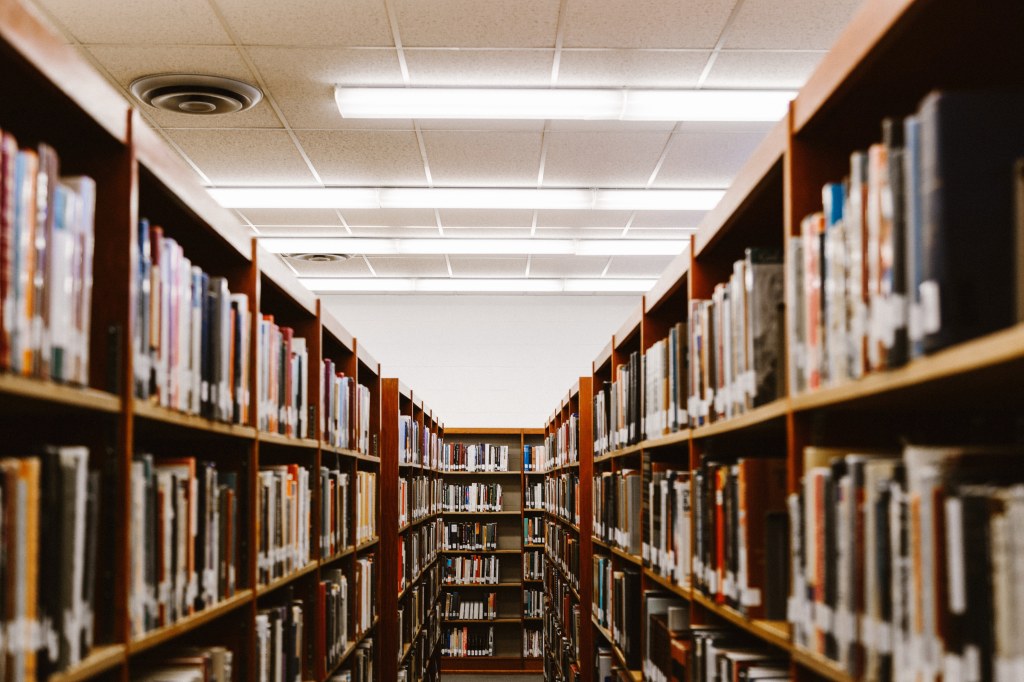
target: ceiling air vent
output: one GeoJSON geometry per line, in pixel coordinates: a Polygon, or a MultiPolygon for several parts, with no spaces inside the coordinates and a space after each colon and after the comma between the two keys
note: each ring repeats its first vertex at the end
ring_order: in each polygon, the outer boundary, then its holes
{"type": "Polygon", "coordinates": [[[297,253],[295,254],[284,254],[284,257],[289,260],[316,263],[321,263],[340,262],[348,260],[352,256],[348,254],[303,253],[297,253]]]}
{"type": "Polygon", "coordinates": [[[130,87],[132,94],[142,101],[154,107],[172,112],[201,115],[225,114],[246,110],[257,104],[263,97],[262,92],[254,86],[229,78],[189,74],[165,74],[144,77],[134,81],[130,87]]]}

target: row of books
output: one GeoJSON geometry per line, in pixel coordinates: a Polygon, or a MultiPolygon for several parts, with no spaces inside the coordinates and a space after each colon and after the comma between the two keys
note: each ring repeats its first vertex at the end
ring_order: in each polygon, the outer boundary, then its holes
{"type": "MultiPolygon", "coordinates": [[[[131,497],[132,511],[130,524],[131,582],[129,593],[129,610],[132,634],[137,637],[152,629],[170,624],[233,595],[235,591],[240,517],[238,474],[189,457],[159,459],[144,453],[135,457],[131,467],[131,497]]],[[[87,516],[75,513],[74,519],[87,520],[87,516]]]]}
{"type": "Polygon", "coordinates": [[[568,577],[574,588],[579,589],[579,575],[580,538],[573,532],[567,529],[561,524],[549,522],[546,534],[545,551],[549,559],[557,564],[568,577]]]}
{"type": "Polygon", "coordinates": [[[438,519],[431,523],[424,524],[413,531],[400,536],[398,541],[399,593],[414,582],[419,575],[423,567],[427,566],[436,558],[439,545],[439,539],[444,533],[444,523],[438,519]]]}
{"type": "MultiPolygon", "coordinates": [[[[647,612],[648,645],[644,668],[645,678],[657,682],[717,682],[721,680],[738,680],[746,682],[787,682],[793,679],[789,658],[736,628],[725,626],[687,624],[688,616],[683,605],[670,606],[647,612]]],[[[664,598],[656,595],[645,601],[647,606],[664,598]]]]}
{"type": "Polygon", "coordinates": [[[402,646],[398,649],[409,653],[403,654],[404,660],[400,662],[396,677],[396,682],[434,682],[439,679],[439,668],[437,659],[432,654],[440,637],[441,627],[440,605],[431,600],[429,609],[417,620],[402,619],[403,627],[399,629],[402,634],[402,646]]]}
{"type": "Polygon", "coordinates": [[[0,369],[22,375],[82,385],[89,384],[89,346],[91,302],[93,279],[94,222],[96,189],[94,181],[86,176],[60,176],[59,159],[55,150],[44,142],[33,148],[20,149],[12,133],[0,130],[0,369]]]}
{"type": "Polygon", "coordinates": [[[259,584],[267,584],[302,568],[311,561],[311,517],[310,472],[308,468],[297,464],[282,465],[265,465],[260,467],[258,482],[259,537],[257,563],[259,584]]]}
{"type": "Polygon", "coordinates": [[[544,640],[542,630],[533,628],[526,628],[523,632],[523,641],[522,656],[525,658],[541,658],[544,654],[544,648],[543,644],[544,640]]]}
{"type": "Polygon", "coordinates": [[[179,649],[172,652],[158,664],[152,664],[133,674],[132,679],[138,682],[162,682],[169,679],[178,680],[184,679],[202,682],[233,682],[235,678],[234,673],[234,654],[229,648],[220,646],[204,646],[179,649]]]}
{"type": "Polygon", "coordinates": [[[464,484],[447,484],[444,488],[442,502],[442,510],[446,512],[472,512],[503,511],[503,492],[502,485],[498,483],[474,483],[464,484]]]}
{"type": "Polygon", "coordinates": [[[332,446],[355,451],[368,455],[373,454],[370,441],[371,393],[368,387],[358,383],[355,378],[347,376],[339,370],[331,359],[327,358],[323,360],[321,387],[322,433],[324,441],[332,446]]]}
{"type": "Polygon", "coordinates": [[[641,621],[640,586],[641,582],[639,571],[631,567],[615,570],[611,557],[603,556],[593,556],[593,612],[600,626],[610,631],[612,638],[612,643],[620,649],[630,670],[640,670],[641,658],[640,625],[641,621]]]}
{"type": "Polygon", "coordinates": [[[568,521],[578,525],[580,521],[579,498],[579,475],[575,471],[545,478],[544,484],[543,507],[547,512],[555,514],[568,521]]]}
{"type": "Polygon", "coordinates": [[[553,596],[544,615],[543,628],[548,655],[556,660],[561,671],[571,677],[573,670],[579,669],[580,628],[587,624],[582,623],[580,605],[568,594],[564,593],[557,596],[553,596]]]}
{"type": "Polygon", "coordinates": [[[497,617],[497,592],[489,592],[480,599],[463,599],[463,593],[456,590],[449,590],[442,599],[442,612],[446,619],[457,620],[474,620],[493,619],[497,617]]]}
{"type": "Polygon", "coordinates": [[[325,677],[327,670],[332,670],[337,666],[350,641],[348,618],[350,607],[349,582],[342,569],[333,568],[324,571],[317,588],[316,604],[317,632],[320,639],[317,648],[318,679],[325,677]]]}
{"type": "Polygon", "coordinates": [[[695,528],[693,570],[693,586],[720,604],[731,606],[750,618],[785,619],[788,577],[785,567],[787,528],[786,505],[786,460],[770,458],[741,458],[734,464],[704,460],[694,475],[694,518],[695,528]]]}
{"type": "Polygon", "coordinates": [[[504,472],[509,470],[509,445],[446,443],[443,447],[438,468],[442,471],[491,472],[504,472]]]}
{"type": "Polygon", "coordinates": [[[542,473],[547,471],[553,466],[550,461],[551,451],[546,445],[541,445],[525,444],[523,448],[523,470],[526,472],[542,473]]]}
{"type": "Polygon", "coordinates": [[[598,456],[639,442],[643,438],[641,418],[642,413],[641,398],[642,370],[642,355],[636,351],[629,354],[627,362],[614,367],[612,381],[606,381],[594,391],[593,425],[594,455],[598,456]]]}
{"type": "Polygon", "coordinates": [[[431,627],[436,627],[440,624],[441,611],[439,601],[440,587],[438,566],[430,567],[419,582],[408,590],[399,604],[397,613],[398,617],[397,631],[399,636],[401,645],[398,650],[401,655],[406,646],[412,646],[415,642],[417,633],[426,626],[431,627]]]}
{"type": "Polygon", "coordinates": [[[445,528],[443,550],[496,550],[498,543],[498,525],[495,521],[490,523],[472,522],[448,522],[445,528]]]}
{"type": "Polygon", "coordinates": [[[291,437],[307,438],[313,435],[308,402],[309,361],[305,338],[295,336],[293,328],[276,325],[273,315],[263,314],[258,322],[256,336],[258,429],[291,437]]]}
{"type": "Polygon", "coordinates": [[[452,657],[489,657],[495,655],[495,645],[494,626],[474,625],[473,626],[451,627],[445,628],[441,644],[441,652],[443,656],[452,657]]]}
{"type": "Polygon", "coordinates": [[[226,278],[210,276],[186,257],[182,248],[174,239],[165,236],[162,228],[142,219],[139,228],[139,253],[136,283],[136,322],[133,341],[135,397],[172,409],[230,423],[249,424],[249,387],[251,309],[247,295],[230,293],[226,278]]]}
{"type": "Polygon", "coordinates": [[[1018,530],[1024,520],[1024,491],[1020,447],[994,448],[905,446],[901,454],[837,448],[805,448],[804,476],[800,492],[789,498],[793,583],[790,613],[796,643],[833,660],[850,672],[870,680],[895,679],[1016,679],[1021,671],[1020,652],[1024,650],[1024,597],[1019,590],[1024,558],[1018,530]]]}
{"type": "Polygon", "coordinates": [[[643,357],[643,384],[644,388],[642,428],[646,438],[653,438],[687,428],[690,424],[688,409],[688,359],[688,339],[687,322],[676,323],[669,331],[668,336],[651,345],[643,357]]]}
{"type": "Polygon", "coordinates": [[[445,584],[452,585],[497,584],[500,580],[500,562],[498,556],[492,555],[473,555],[469,556],[462,556],[446,557],[443,561],[443,580],[445,584]]]}
{"type": "Polygon", "coordinates": [[[349,474],[326,466],[321,466],[319,483],[320,487],[320,510],[321,528],[320,555],[322,559],[329,558],[349,547],[351,543],[351,536],[349,528],[349,511],[350,507],[349,484],[349,474]]]}
{"type": "Polygon", "coordinates": [[[305,637],[303,616],[305,605],[301,599],[287,598],[282,605],[261,609],[256,615],[257,674],[256,679],[260,682],[302,682],[302,662],[304,654],[305,637]]]}
{"type": "Polygon", "coordinates": [[[369,630],[377,616],[377,596],[375,592],[377,574],[376,557],[372,554],[359,556],[355,561],[353,578],[354,588],[354,636],[358,636],[369,630]]]}
{"type": "Polygon", "coordinates": [[[544,480],[535,480],[531,482],[527,481],[523,491],[523,502],[526,509],[544,510],[544,480]]]}
{"type": "Polygon", "coordinates": [[[533,551],[524,551],[522,555],[523,569],[523,578],[527,580],[543,580],[544,574],[544,559],[543,552],[539,550],[533,551]]]}
{"type": "Polygon", "coordinates": [[[790,384],[795,391],[814,390],[903,364],[912,358],[1012,325],[1024,318],[1024,310],[1013,295],[991,296],[981,292],[1014,292],[1024,265],[1013,252],[1024,204],[1015,207],[1014,164],[1024,156],[1024,132],[1018,122],[1024,99],[1019,93],[935,91],[925,98],[915,113],[903,119],[889,118],[882,122],[881,141],[851,155],[848,178],[823,187],[823,211],[805,217],[787,255],[790,353],[790,384]],[[975,240],[971,235],[975,225],[986,225],[985,240],[975,240]],[[958,145],[959,139],[972,139],[972,145],[958,145]]]}
{"type": "Polygon", "coordinates": [[[81,662],[92,648],[100,498],[100,474],[89,471],[89,449],[82,446],[48,447],[40,457],[0,458],[0,573],[4,578],[4,588],[0,594],[0,612],[5,636],[0,642],[0,660],[6,660],[9,679],[27,679],[37,670],[42,678],[81,662]]]}
{"type": "Polygon", "coordinates": [[[399,463],[415,465],[436,470],[440,446],[443,440],[438,438],[437,433],[422,427],[418,421],[407,415],[400,415],[398,427],[399,445],[399,463]]]}
{"type": "MultiPolygon", "coordinates": [[[[675,671],[673,641],[685,646],[683,641],[690,626],[690,611],[689,604],[675,596],[655,590],[648,590],[642,595],[643,607],[644,634],[645,638],[642,671],[644,678],[657,682],[667,682],[674,680],[691,679],[681,677],[682,670],[675,671]]],[[[677,654],[676,658],[683,658],[678,667],[684,668],[688,662],[685,657],[677,654]]],[[[738,680],[738,677],[730,675],[721,680],[738,680]]]]}
{"type": "Polygon", "coordinates": [[[735,262],[729,281],[715,285],[711,300],[691,300],[689,312],[689,390],[687,407],[693,427],[735,416],[776,399],[784,393],[783,376],[783,279],[784,269],[781,251],[767,248],[747,248],[744,259],[735,262]]]}
{"type": "Polygon", "coordinates": [[[641,512],[643,497],[642,475],[640,471],[635,469],[623,469],[616,472],[604,472],[594,476],[593,489],[593,519],[594,535],[601,540],[614,545],[626,552],[636,556],[641,556],[642,548],[642,535],[641,512]]]}
{"type": "Polygon", "coordinates": [[[377,506],[378,476],[376,472],[368,471],[358,471],[356,477],[356,544],[361,544],[377,538],[377,506]]]}
{"type": "Polygon", "coordinates": [[[546,522],[543,516],[528,516],[523,519],[523,544],[532,544],[536,545],[544,543],[546,522]]]}
{"type": "Polygon", "coordinates": [[[398,486],[398,511],[400,527],[419,520],[431,514],[441,511],[441,500],[443,496],[443,480],[422,476],[416,476],[410,477],[400,476],[398,486]]]}
{"type": "Polygon", "coordinates": [[[553,432],[545,437],[545,452],[554,455],[548,459],[544,468],[536,470],[545,472],[551,469],[579,462],[579,417],[578,413],[574,413],[553,432]]]}
{"type": "Polygon", "coordinates": [[[688,588],[691,584],[692,552],[691,476],[688,470],[681,471],[661,462],[645,462],[646,497],[644,510],[645,520],[642,554],[644,565],[678,585],[688,588]]]}
{"type": "Polygon", "coordinates": [[[349,660],[349,668],[331,675],[326,682],[374,682],[376,678],[374,664],[376,656],[373,638],[365,638],[356,648],[349,660]]]}
{"type": "Polygon", "coordinates": [[[525,588],[523,592],[523,616],[529,618],[535,618],[542,617],[545,605],[545,595],[543,589],[525,588]]]}

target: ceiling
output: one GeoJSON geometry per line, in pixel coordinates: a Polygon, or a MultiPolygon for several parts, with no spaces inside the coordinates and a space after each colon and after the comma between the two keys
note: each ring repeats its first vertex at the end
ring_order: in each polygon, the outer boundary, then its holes
{"type": "MultiPolygon", "coordinates": [[[[36,0],[51,22],[128,96],[128,84],[142,75],[178,72],[225,75],[258,85],[267,96],[250,111],[214,117],[169,113],[142,106],[143,117],[171,143],[208,187],[276,186],[606,188],[725,188],[772,124],[531,121],[346,120],[340,117],[333,98],[333,86],[473,86],[722,89],[795,89],[801,85],[850,17],[860,0],[110,0],[36,0]]],[[[693,211],[536,210],[526,206],[515,210],[354,209],[238,210],[238,217],[260,236],[432,237],[437,238],[686,239],[704,214],[693,211]]],[[[341,263],[291,263],[301,276],[377,278],[657,278],[673,256],[601,256],[455,255],[357,256],[341,263]]]]}

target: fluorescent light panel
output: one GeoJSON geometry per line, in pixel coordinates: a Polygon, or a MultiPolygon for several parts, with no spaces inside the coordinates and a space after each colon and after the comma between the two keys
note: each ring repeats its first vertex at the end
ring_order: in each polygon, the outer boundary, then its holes
{"type": "Polygon", "coordinates": [[[310,291],[321,293],[383,292],[428,293],[645,293],[655,284],[656,279],[561,279],[521,278],[515,279],[483,278],[299,278],[310,291]]]}
{"type": "Polygon", "coordinates": [[[335,93],[336,102],[342,117],[353,119],[499,119],[510,120],[533,119],[652,121],[778,121],[785,115],[789,102],[796,94],[792,91],[756,91],[581,89],[453,88],[360,88],[336,87],[335,93]]]}
{"type": "Polygon", "coordinates": [[[471,239],[442,237],[434,238],[369,238],[347,237],[331,238],[269,237],[260,239],[260,245],[269,252],[278,254],[305,253],[371,255],[563,255],[613,256],[620,255],[647,256],[675,256],[683,251],[689,242],[683,240],[628,239],[608,240],[592,239],[588,240],[556,239],[471,239]]]}
{"type": "Polygon", "coordinates": [[[725,190],[693,189],[576,189],[478,188],[316,188],[248,187],[244,188],[209,188],[209,192],[223,207],[233,209],[279,208],[284,209],[383,209],[406,208],[450,209],[519,209],[703,211],[713,209],[725,190]]]}

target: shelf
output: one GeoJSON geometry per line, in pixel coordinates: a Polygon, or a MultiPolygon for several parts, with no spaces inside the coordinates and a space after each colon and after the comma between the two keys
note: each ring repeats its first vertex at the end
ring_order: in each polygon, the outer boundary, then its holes
{"type": "Polygon", "coordinates": [[[468,550],[446,549],[439,552],[443,555],[448,554],[454,555],[475,554],[497,554],[504,555],[521,554],[521,550],[517,549],[503,549],[481,550],[468,550]]]}
{"type": "Polygon", "coordinates": [[[130,642],[127,649],[129,655],[137,654],[195,629],[220,617],[232,611],[243,604],[250,602],[253,596],[252,589],[241,590],[235,595],[210,607],[171,624],[153,630],[130,642]]]}
{"type": "Polygon", "coordinates": [[[605,541],[596,537],[591,538],[593,544],[598,546],[606,550],[611,551],[613,548],[613,546],[605,541]]]}
{"type": "Polygon", "coordinates": [[[263,431],[258,432],[258,439],[260,443],[264,443],[283,446],[316,450],[320,445],[316,440],[312,439],[291,437],[280,434],[263,431]]]}
{"type": "Polygon", "coordinates": [[[568,575],[563,569],[559,562],[552,557],[551,555],[545,552],[545,557],[548,562],[560,575],[576,599],[578,603],[582,605],[583,601],[577,588],[573,584],[568,575]]]}
{"type": "Polygon", "coordinates": [[[523,545],[523,549],[544,549],[546,545],[542,544],[535,544],[527,543],[523,545]]]}
{"type": "Polygon", "coordinates": [[[627,671],[631,678],[637,682],[642,680],[641,671],[629,670],[625,656],[613,639],[610,631],[599,625],[596,617],[592,617],[592,624],[608,642],[618,660],[620,666],[627,671]]]}
{"type": "Polygon", "coordinates": [[[267,584],[257,588],[257,595],[261,596],[293,581],[303,576],[316,570],[320,564],[315,561],[311,561],[301,568],[274,580],[267,584]]]}
{"type": "Polygon", "coordinates": [[[855,682],[856,678],[849,674],[834,662],[819,655],[804,650],[795,646],[792,651],[792,658],[795,663],[814,672],[818,675],[834,682],[855,682]]]}
{"type": "Polygon", "coordinates": [[[593,460],[595,464],[610,461],[615,459],[633,455],[641,452],[644,444],[640,443],[616,450],[612,451],[600,456],[595,456],[593,460]]]}
{"type": "Polygon", "coordinates": [[[656,448],[669,447],[688,443],[692,435],[690,429],[686,428],[675,432],[657,437],[644,440],[638,446],[646,450],[656,448]]]}
{"type": "Polygon", "coordinates": [[[88,388],[81,388],[47,381],[9,374],[0,374],[0,395],[21,399],[26,399],[43,403],[82,410],[115,414],[121,411],[121,399],[116,395],[88,388]]]}
{"type": "Polygon", "coordinates": [[[65,671],[53,674],[47,678],[47,682],[79,682],[122,664],[126,661],[126,647],[122,644],[94,646],[88,655],[81,662],[65,671]]]}
{"type": "Polygon", "coordinates": [[[356,553],[361,552],[379,543],[379,538],[373,538],[357,545],[355,549],[356,553]]]}
{"type": "Polygon", "coordinates": [[[441,585],[446,588],[517,588],[521,587],[521,583],[517,581],[518,582],[504,582],[485,584],[487,583],[458,583],[442,582],[441,585]]]}
{"type": "Polygon", "coordinates": [[[401,600],[408,592],[412,588],[421,580],[431,567],[438,561],[438,557],[436,556],[423,566],[419,572],[398,594],[398,600],[401,600]]]}
{"type": "Polygon", "coordinates": [[[580,533],[579,526],[572,522],[555,513],[551,512],[545,512],[547,516],[559,522],[569,528],[573,530],[578,534],[580,533]]]}
{"type": "Polygon", "coordinates": [[[136,417],[187,428],[202,431],[228,436],[253,440],[256,438],[256,431],[254,427],[219,422],[194,415],[182,413],[143,401],[135,400],[133,408],[136,417]]]}
{"type": "Polygon", "coordinates": [[[435,512],[410,522],[399,528],[398,533],[400,534],[407,531],[435,518],[440,516],[441,512],[435,512]]]}
{"type": "Polygon", "coordinates": [[[692,600],[712,612],[738,626],[762,640],[772,645],[788,651],[792,650],[789,624],[785,621],[752,620],[730,607],[716,604],[706,596],[695,590],[692,593],[692,600]]]}
{"type": "Polygon", "coordinates": [[[369,627],[357,636],[355,640],[349,644],[339,658],[338,662],[328,671],[327,678],[330,678],[341,666],[356,649],[359,645],[377,625],[379,618],[375,618],[369,627]]]}
{"type": "Polygon", "coordinates": [[[687,587],[679,586],[648,568],[644,568],[643,571],[644,576],[656,583],[663,588],[684,599],[691,600],[692,596],[691,590],[687,587]]]}
{"type": "Polygon", "coordinates": [[[326,442],[321,442],[321,450],[338,455],[379,464],[381,458],[372,456],[353,450],[334,446],[326,442]]]}
{"type": "Polygon", "coordinates": [[[716,421],[709,424],[692,428],[692,438],[701,438],[739,430],[762,424],[771,420],[783,418],[791,408],[788,399],[782,398],[733,417],[716,421]]]}
{"type": "Polygon", "coordinates": [[[436,472],[443,476],[520,476],[522,472],[518,471],[477,471],[473,472],[459,471],[440,471],[436,472]]]}
{"type": "Polygon", "coordinates": [[[518,516],[522,513],[518,510],[514,510],[510,511],[442,511],[441,516],[458,515],[476,515],[499,516],[518,516]]]}
{"type": "Polygon", "coordinates": [[[543,584],[544,581],[543,578],[523,578],[522,581],[524,583],[538,583],[543,584]]]}
{"type": "Polygon", "coordinates": [[[444,618],[444,624],[504,624],[519,623],[524,619],[511,617],[497,617],[499,618],[487,619],[454,619],[444,618]]]}
{"type": "Polygon", "coordinates": [[[643,562],[641,557],[634,555],[614,546],[613,545],[610,549],[613,554],[638,566],[643,566],[643,562]]]}
{"type": "Polygon", "coordinates": [[[525,508],[521,510],[524,513],[544,513],[547,511],[542,508],[525,508]]]}
{"type": "Polygon", "coordinates": [[[320,559],[320,564],[323,565],[331,563],[342,558],[346,557],[355,553],[355,547],[350,546],[340,552],[326,558],[320,559]]]}

